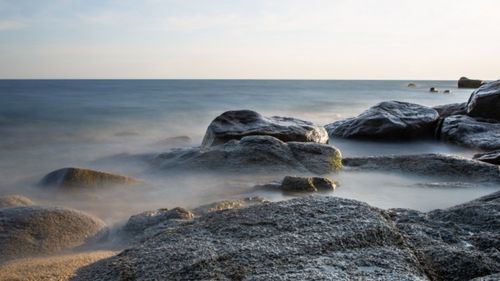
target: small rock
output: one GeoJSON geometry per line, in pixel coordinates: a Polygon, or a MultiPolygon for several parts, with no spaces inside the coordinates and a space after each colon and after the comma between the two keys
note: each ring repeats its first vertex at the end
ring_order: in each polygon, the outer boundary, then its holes
{"type": "Polygon", "coordinates": [[[337,186],[336,182],[330,180],[330,179],[318,177],[304,177],[288,176],[283,179],[281,186],[281,191],[289,193],[308,193],[319,192],[334,191],[337,186]]]}
{"type": "Polygon", "coordinates": [[[65,168],[54,171],[48,174],[41,180],[40,184],[44,186],[69,187],[99,187],[107,185],[121,185],[136,184],[140,181],[129,177],[98,171],[87,169],[69,167],[71,168],[65,168]]]}
{"type": "Polygon", "coordinates": [[[407,86],[407,87],[414,88],[416,87],[416,84],[414,83],[409,83],[407,86]]]}
{"type": "Polygon", "coordinates": [[[178,207],[170,210],[166,209],[160,209],[153,211],[147,211],[130,217],[123,229],[125,232],[134,235],[141,233],[146,229],[167,221],[172,220],[190,220],[194,218],[194,214],[188,210],[183,208],[178,207]]]}
{"type": "Polygon", "coordinates": [[[458,88],[478,88],[482,86],[485,82],[481,80],[470,79],[466,77],[461,77],[458,81],[458,88]]]}
{"type": "Polygon", "coordinates": [[[27,206],[32,205],[34,204],[32,200],[26,197],[19,195],[10,195],[8,196],[0,196],[0,208],[5,208],[19,206],[27,206]]]}
{"type": "Polygon", "coordinates": [[[434,93],[438,93],[439,92],[435,87],[431,87],[429,91],[434,93]]]}

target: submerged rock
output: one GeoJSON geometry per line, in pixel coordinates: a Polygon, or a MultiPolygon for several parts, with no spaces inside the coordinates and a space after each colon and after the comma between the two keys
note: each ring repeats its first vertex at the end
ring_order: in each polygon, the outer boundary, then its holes
{"type": "Polygon", "coordinates": [[[438,131],[439,138],[444,141],[467,147],[488,150],[495,150],[500,149],[500,123],[493,123],[487,120],[478,120],[468,116],[460,115],[454,115],[444,119],[438,131]]]}
{"type": "Polygon", "coordinates": [[[246,136],[257,135],[265,135],[274,137],[282,141],[287,142],[295,141],[298,142],[305,142],[328,143],[328,135],[324,128],[307,121],[289,117],[280,117],[276,116],[270,117],[265,117],[254,111],[248,110],[239,110],[237,111],[228,111],[215,118],[208,127],[202,143],[203,146],[212,146],[222,144],[232,140],[238,140],[246,136]]]}
{"type": "Polygon", "coordinates": [[[4,208],[20,206],[27,206],[32,205],[34,204],[32,200],[26,197],[19,195],[10,195],[8,196],[0,196],[0,208],[4,208]]]}
{"type": "Polygon", "coordinates": [[[467,103],[452,103],[454,104],[449,104],[432,107],[439,113],[440,118],[450,117],[448,116],[457,115],[465,115],[467,111],[467,103]]]}
{"type": "Polygon", "coordinates": [[[461,77],[458,81],[458,88],[478,88],[482,86],[485,82],[481,80],[474,79],[470,79],[466,77],[461,77]]]}
{"type": "Polygon", "coordinates": [[[292,171],[297,172],[310,172],[318,174],[324,174],[340,170],[342,168],[340,151],[332,146],[310,142],[306,143],[292,142],[286,143],[270,136],[250,136],[244,137],[240,140],[233,140],[221,145],[209,147],[203,147],[173,150],[158,156],[151,163],[160,169],[203,170],[221,171],[232,172],[261,172],[263,173],[292,171]]]}
{"type": "Polygon", "coordinates": [[[80,246],[106,232],[105,224],[101,220],[79,211],[63,208],[32,206],[22,206],[0,209],[0,262],[16,258],[38,255],[49,254],[68,249],[80,246]]]}
{"type": "Polygon", "coordinates": [[[500,165],[500,150],[495,150],[497,151],[493,151],[484,153],[475,154],[473,158],[479,161],[497,165],[500,165]]]}
{"type": "Polygon", "coordinates": [[[120,175],[87,169],[69,167],[71,168],[65,168],[54,171],[46,175],[41,181],[41,185],[46,186],[69,187],[98,187],[108,185],[120,185],[135,184],[139,182],[138,180],[128,177],[120,175]]]}
{"type": "Polygon", "coordinates": [[[494,119],[500,122],[500,80],[494,82],[488,83],[482,86],[478,89],[473,92],[468,102],[467,107],[467,113],[469,116],[478,117],[489,119],[494,119]]]}
{"type": "Polygon", "coordinates": [[[439,116],[437,111],[431,108],[415,104],[395,101],[388,101],[380,103],[364,112],[357,117],[339,121],[333,123],[325,126],[331,137],[337,137],[376,140],[404,140],[429,138],[434,135],[435,126],[438,120],[439,116]]]}
{"type": "Polygon", "coordinates": [[[401,172],[423,176],[433,177],[455,181],[472,182],[481,182],[500,183],[500,171],[498,167],[490,164],[455,156],[444,155],[440,154],[421,154],[417,155],[392,155],[384,156],[362,157],[344,158],[343,161],[344,166],[355,170],[376,171],[387,171],[397,173],[401,172]]]}

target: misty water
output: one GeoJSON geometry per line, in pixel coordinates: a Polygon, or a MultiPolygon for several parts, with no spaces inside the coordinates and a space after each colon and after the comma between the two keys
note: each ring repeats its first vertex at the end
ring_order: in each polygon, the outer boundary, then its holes
{"type": "MultiPolygon", "coordinates": [[[[468,101],[471,90],[456,89],[456,81],[286,81],[252,80],[2,80],[0,86],[0,195],[22,194],[41,204],[71,207],[89,212],[109,222],[117,222],[141,211],[159,208],[170,208],[178,206],[191,207],[228,198],[238,198],[260,195],[272,200],[291,198],[280,194],[255,190],[253,185],[281,179],[282,175],[271,175],[264,177],[245,175],[230,177],[216,174],[153,172],[145,163],[121,156],[164,152],[175,146],[195,146],[200,144],[207,126],[218,115],[227,110],[252,109],[265,115],[292,116],[324,125],[340,119],[355,116],[376,103],[386,100],[407,101],[429,106],[468,101]],[[144,181],[143,185],[74,191],[53,190],[37,186],[38,181],[50,171],[69,166],[92,168],[136,177],[144,181]],[[188,136],[193,140],[188,143],[178,142],[173,144],[167,139],[179,136],[188,136]],[[451,94],[428,92],[430,87],[452,90],[451,94]],[[417,88],[407,88],[408,82],[416,82],[417,88]]],[[[345,171],[328,177],[341,181],[341,187],[330,195],[357,199],[382,208],[402,207],[423,210],[448,207],[490,193],[499,187],[478,186],[463,188],[438,188],[420,187],[419,183],[433,182],[440,179],[418,178],[410,175],[345,171]]],[[[476,151],[436,142],[378,143],[332,139],[330,144],[339,148],[344,156],[362,156],[392,154],[443,153],[471,157],[476,151]]]]}

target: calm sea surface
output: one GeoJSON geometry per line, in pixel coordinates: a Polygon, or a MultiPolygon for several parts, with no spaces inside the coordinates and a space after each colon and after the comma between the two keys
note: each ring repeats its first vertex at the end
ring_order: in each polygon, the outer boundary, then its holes
{"type": "MultiPolygon", "coordinates": [[[[0,194],[21,193],[38,199],[40,203],[64,205],[80,208],[110,220],[125,217],[134,212],[146,209],[203,203],[250,192],[241,188],[228,189],[215,179],[196,179],[196,175],[190,178],[176,179],[164,179],[148,178],[141,168],[122,161],[99,161],[120,154],[161,152],[169,148],[162,141],[170,137],[185,135],[193,140],[190,146],[199,144],[207,126],[214,117],[227,110],[251,109],[266,115],[292,116],[324,125],[340,119],[355,116],[374,104],[386,100],[407,101],[429,106],[466,101],[472,91],[456,89],[456,81],[326,81],[266,80],[0,80],[0,194]],[[44,192],[34,184],[47,172],[66,166],[78,166],[103,169],[144,178],[154,183],[155,187],[138,191],[125,191],[131,196],[119,197],[111,191],[84,196],[75,201],[61,195],[44,192]],[[429,87],[452,90],[452,94],[430,93],[429,87]],[[118,208],[125,200],[129,208],[124,210],[118,208]],[[417,83],[417,88],[407,88],[409,82],[417,83]]],[[[419,180],[395,175],[358,175],[340,174],[346,182],[334,195],[360,199],[382,207],[410,207],[424,210],[448,206],[492,191],[484,187],[473,190],[435,190],[407,187],[419,180]]],[[[403,153],[439,152],[470,156],[474,151],[432,142],[379,144],[334,140],[332,145],[338,146],[346,156],[403,153]]]]}

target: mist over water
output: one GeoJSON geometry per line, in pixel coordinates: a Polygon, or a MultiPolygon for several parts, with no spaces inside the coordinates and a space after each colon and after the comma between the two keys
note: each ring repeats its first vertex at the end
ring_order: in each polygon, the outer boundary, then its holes
{"type": "MultiPolygon", "coordinates": [[[[455,81],[284,81],[258,80],[2,80],[0,86],[0,195],[23,194],[42,204],[66,206],[90,212],[109,222],[117,222],[141,211],[180,206],[191,207],[224,199],[259,195],[274,200],[290,198],[281,194],[256,191],[253,185],[281,179],[282,175],[261,177],[190,173],[183,174],[153,173],[146,164],[121,156],[164,152],[175,146],[198,146],[209,123],[218,115],[227,110],[251,109],[266,115],[292,116],[324,125],[340,119],[351,117],[384,100],[400,100],[430,106],[467,101],[472,90],[457,89],[455,81]],[[119,173],[144,180],[144,185],[65,192],[41,188],[35,184],[48,172],[68,166],[84,167],[119,173]],[[170,144],[164,140],[177,136],[188,136],[193,140],[189,143],[170,144]],[[452,94],[430,93],[429,87],[452,90],[452,94]],[[406,88],[408,82],[415,82],[418,88],[406,88]]],[[[383,208],[404,207],[425,210],[448,207],[492,192],[496,187],[455,188],[447,189],[417,187],[417,183],[436,180],[381,173],[359,173],[347,171],[329,176],[340,181],[342,186],[331,195],[357,199],[383,208]]],[[[445,153],[470,157],[475,151],[435,142],[393,143],[375,143],[333,139],[331,144],[340,148],[344,156],[364,156],[390,154],[445,153]]]]}

